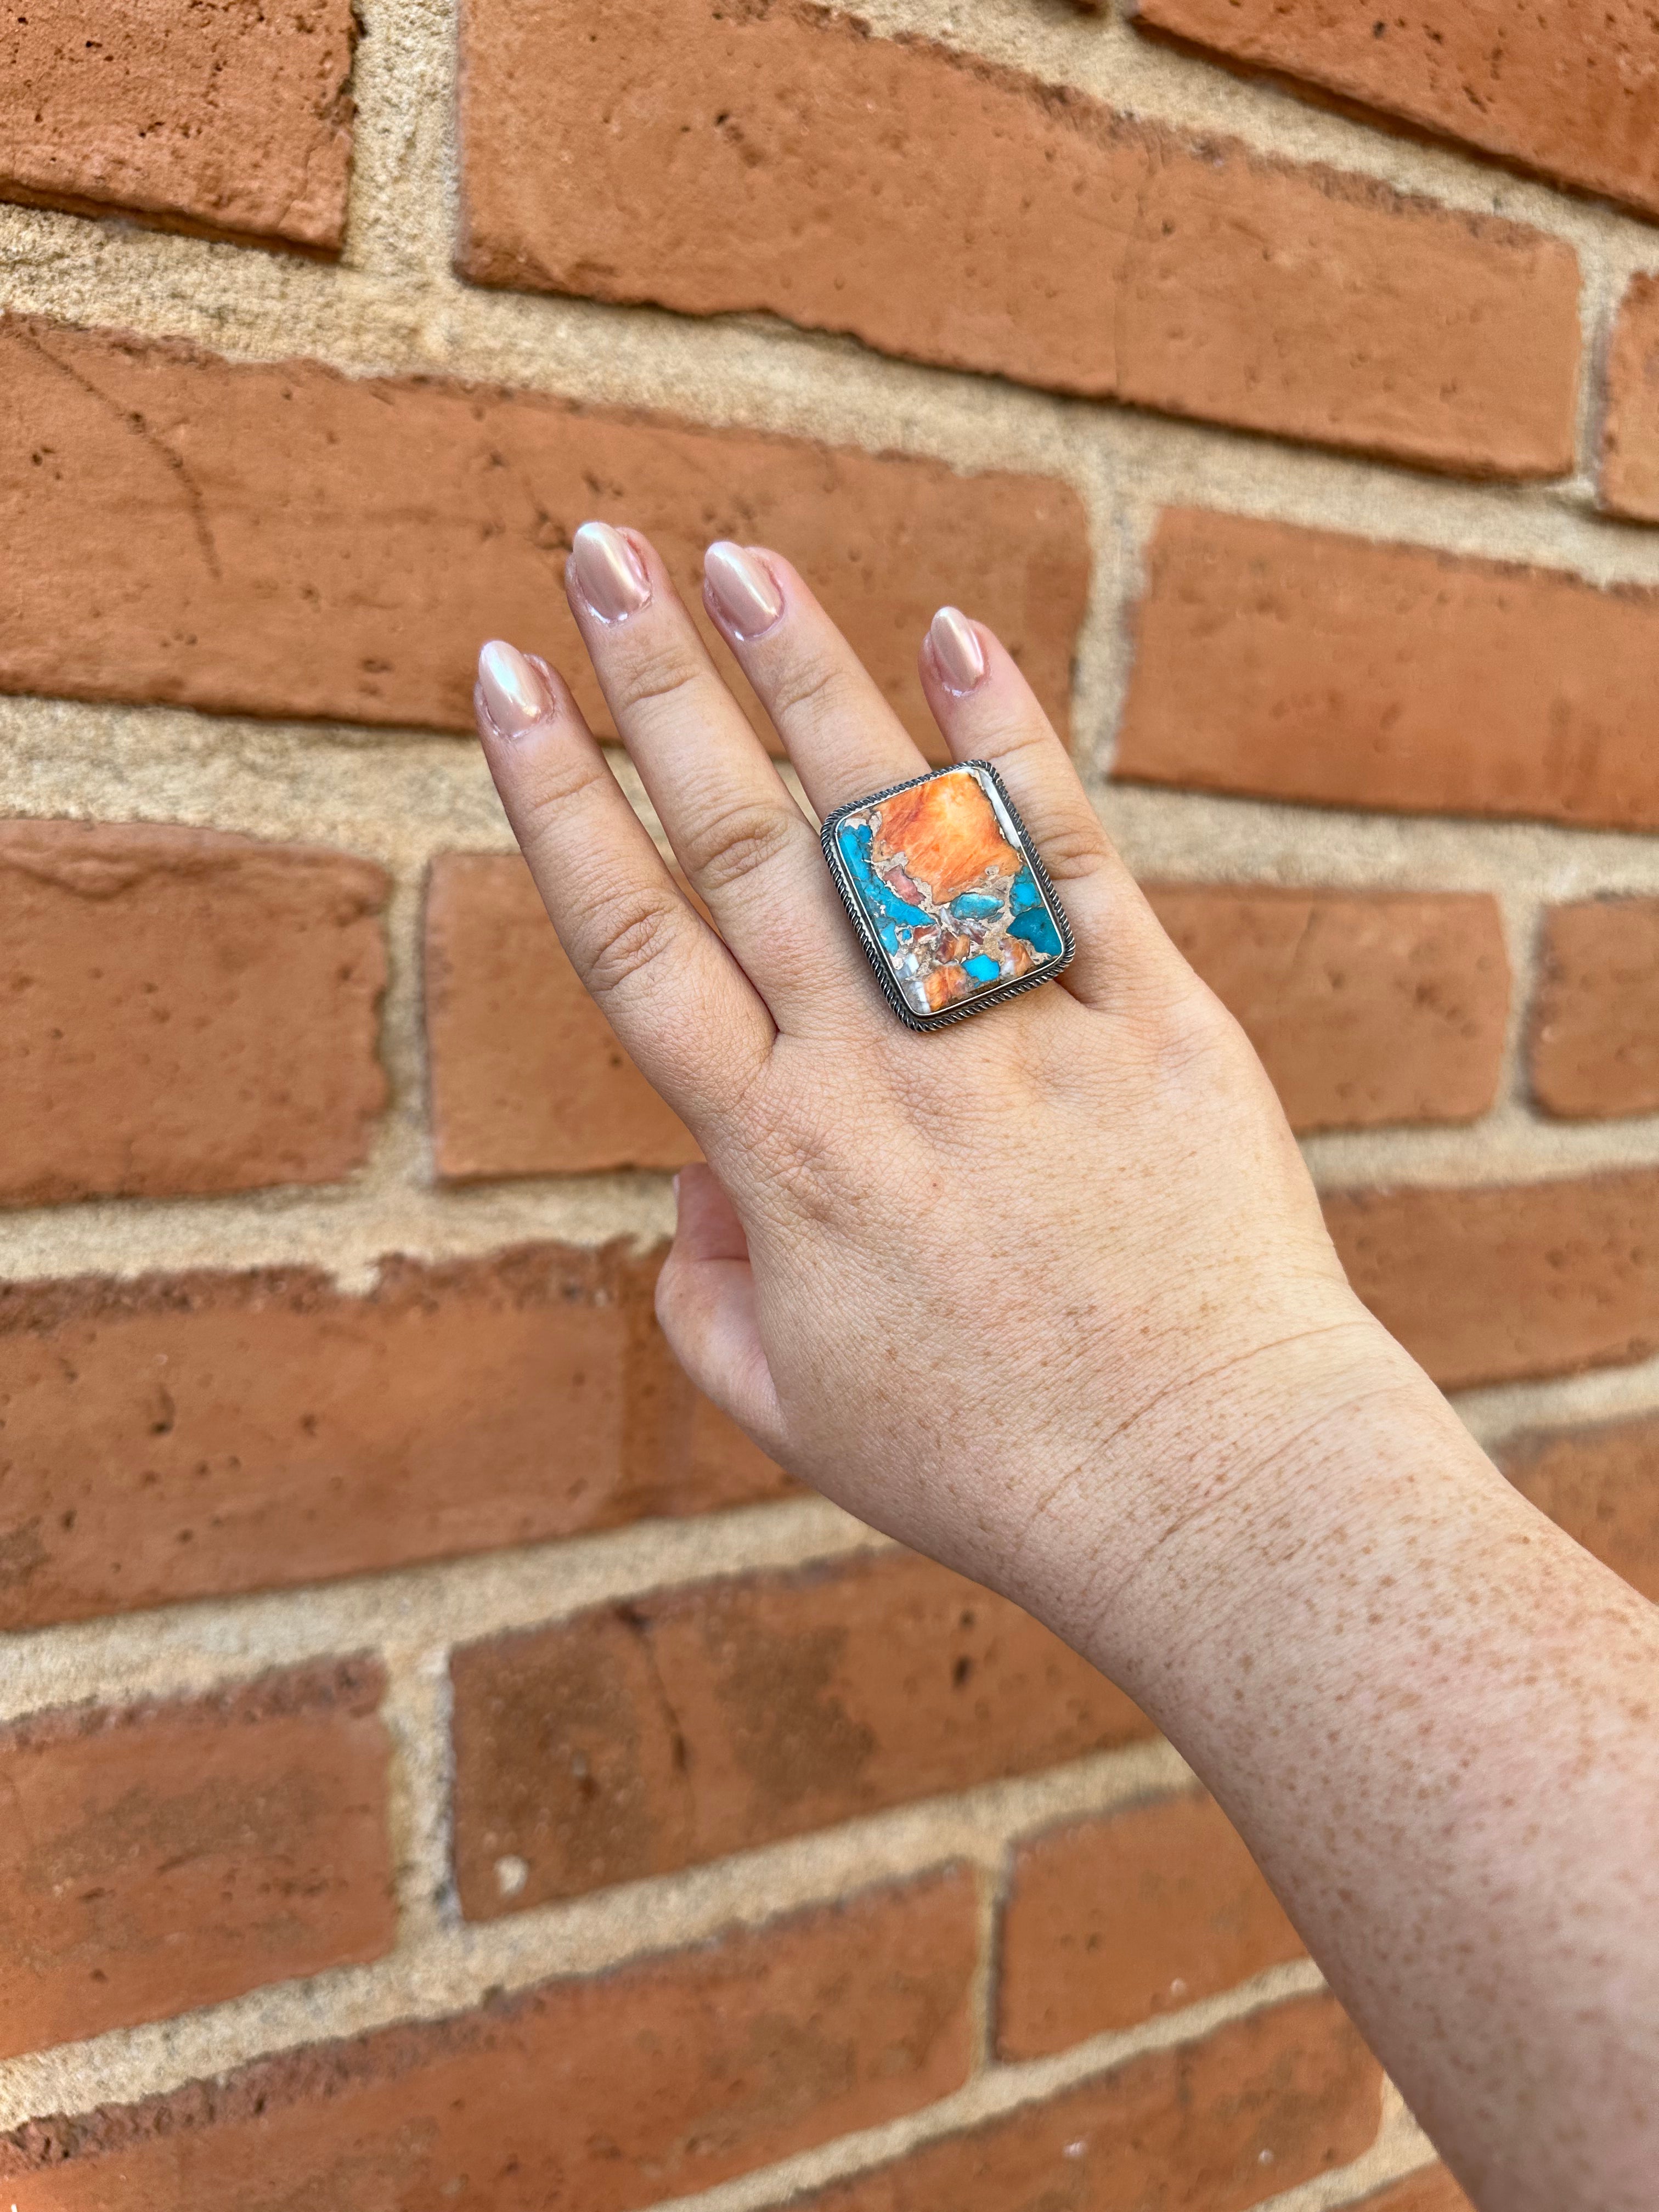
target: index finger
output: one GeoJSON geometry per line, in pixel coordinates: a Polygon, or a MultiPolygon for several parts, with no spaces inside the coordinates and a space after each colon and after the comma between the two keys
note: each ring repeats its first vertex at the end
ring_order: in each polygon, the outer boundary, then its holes
{"type": "Polygon", "coordinates": [[[710,1153],[720,1128],[769,1057],[775,1033],[766,1007],[723,943],[684,897],[615,778],[566,685],[544,661],[495,641],[481,652],[475,702],[480,738],[495,786],[556,933],[579,976],[641,1071],[710,1153]]]}

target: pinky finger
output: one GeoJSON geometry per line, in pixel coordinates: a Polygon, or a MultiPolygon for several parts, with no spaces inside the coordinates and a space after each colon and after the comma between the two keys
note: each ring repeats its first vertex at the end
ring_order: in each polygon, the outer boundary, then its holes
{"type": "Polygon", "coordinates": [[[1054,884],[1073,927],[1079,950],[1060,981],[1085,1003],[1098,1006],[1179,983],[1167,963],[1170,944],[1104,830],[1065,748],[1017,665],[992,632],[948,606],[935,615],[921,651],[921,672],[930,706],[954,760],[985,759],[997,769],[1054,884]]]}

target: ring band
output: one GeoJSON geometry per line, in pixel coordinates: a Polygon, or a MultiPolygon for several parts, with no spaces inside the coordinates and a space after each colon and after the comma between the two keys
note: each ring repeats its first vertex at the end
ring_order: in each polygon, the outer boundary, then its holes
{"type": "Polygon", "coordinates": [[[877,791],[833,812],[822,827],[823,848],[836,886],[890,1005],[910,1030],[929,1031],[962,1020],[1057,977],[1076,952],[1071,927],[1042,861],[994,767],[974,760],[877,791]]]}

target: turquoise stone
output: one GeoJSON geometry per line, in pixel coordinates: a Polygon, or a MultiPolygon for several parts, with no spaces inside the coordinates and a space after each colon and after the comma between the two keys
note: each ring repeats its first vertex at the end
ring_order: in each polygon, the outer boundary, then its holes
{"type": "Polygon", "coordinates": [[[1034,950],[1052,957],[1058,957],[1064,950],[1063,941],[1047,910],[1039,906],[1017,915],[1011,924],[1009,933],[1030,944],[1034,950]]]}
{"type": "Polygon", "coordinates": [[[898,897],[875,873],[869,859],[874,833],[869,825],[862,823],[842,830],[838,842],[866,907],[884,920],[915,928],[931,927],[935,917],[898,897]]]}
{"type": "Polygon", "coordinates": [[[905,1006],[919,1021],[969,1006],[977,997],[1039,978],[1045,967],[1065,962],[1066,940],[1054,902],[1036,879],[1029,848],[994,780],[973,765],[939,771],[878,799],[852,806],[826,824],[824,845],[838,865],[843,890],[866,917],[878,959],[905,1006]]]}

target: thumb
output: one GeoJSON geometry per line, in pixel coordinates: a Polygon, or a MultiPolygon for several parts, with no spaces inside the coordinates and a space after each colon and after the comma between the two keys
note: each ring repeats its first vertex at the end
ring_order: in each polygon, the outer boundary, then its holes
{"type": "Polygon", "coordinates": [[[676,1179],[677,1225],[672,1245],[658,1278],[655,1293],[656,1315],[672,1350],[695,1386],[734,1420],[772,1457],[782,1458],[785,1424],[759,1334],[754,1280],[744,1231],[731,1202],[708,1165],[697,1162],[684,1169],[676,1179]]]}

